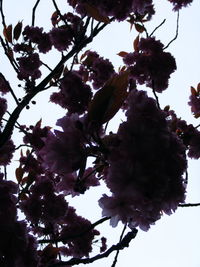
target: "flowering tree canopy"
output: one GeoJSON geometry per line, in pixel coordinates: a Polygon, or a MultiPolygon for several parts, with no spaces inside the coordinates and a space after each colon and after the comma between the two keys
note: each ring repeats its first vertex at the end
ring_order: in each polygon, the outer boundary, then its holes
{"type": "MultiPolygon", "coordinates": [[[[118,252],[128,246],[132,239],[136,237],[138,230],[148,231],[164,213],[169,215],[175,212],[178,206],[188,206],[185,201],[188,178],[187,171],[189,158],[200,159],[200,132],[197,126],[192,125],[177,116],[175,111],[168,106],[161,108],[158,95],[168,89],[170,76],[177,70],[176,59],[167,49],[178,36],[178,31],[172,41],[165,45],[156,36],[156,31],[162,23],[150,34],[147,29],[148,22],[153,19],[156,13],[153,0],[121,0],[117,1],[77,0],[67,0],[61,10],[55,0],[50,1],[54,9],[50,19],[52,29],[46,29],[35,25],[36,12],[41,0],[36,1],[31,14],[32,22],[25,26],[22,19],[15,25],[7,24],[3,0],[0,0],[0,12],[3,29],[0,36],[1,49],[8,61],[22,92],[12,86],[8,72],[0,72],[0,117],[1,121],[0,136],[0,163],[1,167],[0,178],[0,265],[6,267],[46,267],[73,266],[81,263],[88,264],[105,257],[117,250],[115,261],[112,266],[116,265],[118,252]],[[132,30],[138,34],[133,43],[134,50],[130,52],[120,51],[118,55],[122,58],[122,66],[117,70],[110,60],[91,49],[87,49],[87,45],[92,43],[96,36],[112,23],[120,23],[128,21],[132,30]],[[60,106],[65,115],[57,120],[55,127],[44,125],[41,119],[31,126],[27,120],[22,125],[18,121],[24,109],[30,109],[30,105],[36,104],[34,98],[44,91],[50,91],[48,102],[60,106]],[[93,223],[79,215],[70,203],[70,197],[80,197],[93,187],[106,186],[108,190],[102,195],[96,205],[102,209],[102,217],[93,223]],[[125,227],[118,243],[108,248],[104,237],[96,227],[109,219],[111,227],[116,227],[120,221],[125,227]],[[109,132],[106,127],[119,111],[124,112],[124,120],[120,121],[116,131],[109,132]],[[9,169],[17,156],[18,164],[14,178],[9,176],[9,169]],[[48,56],[57,52],[57,62],[53,68],[48,65],[48,56]],[[100,249],[99,254],[93,255],[93,244],[98,241],[100,249]],[[14,104],[10,104],[9,98],[14,100],[14,104]]],[[[195,118],[200,117],[200,83],[197,88],[191,87],[191,95],[188,103],[195,118]]],[[[191,6],[192,0],[164,0],[172,3],[172,12],[177,12],[177,30],[179,21],[179,13],[183,8],[191,6]]]]}

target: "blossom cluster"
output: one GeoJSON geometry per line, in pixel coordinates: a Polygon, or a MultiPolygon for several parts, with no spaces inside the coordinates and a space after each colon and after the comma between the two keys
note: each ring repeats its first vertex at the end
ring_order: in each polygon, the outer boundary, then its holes
{"type": "Polygon", "coordinates": [[[191,91],[190,100],[188,103],[190,107],[191,105],[191,110],[195,117],[198,118],[200,115],[200,85],[199,83],[196,90],[194,87],[191,87],[191,91]]]}
{"type": "Polygon", "coordinates": [[[86,51],[84,54],[84,61],[83,59],[82,64],[80,67],[79,73],[82,74],[84,80],[84,78],[88,78],[89,81],[92,81],[92,84],[94,89],[98,89],[104,85],[107,80],[115,73],[114,68],[112,64],[109,60],[99,56],[98,53],[91,51],[86,51]]]}
{"type": "MultiPolygon", "coordinates": [[[[22,33],[23,37],[23,43],[18,42],[14,44],[13,49],[14,53],[20,53],[21,55],[16,58],[18,65],[18,79],[26,81],[26,87],[32,88],[35,84],[35,80],[41,78],[41,72],[40,68],[42,64],[39,53],[46,53],[50,51],[54,47],[60,52],[66,51],[69,47],[69,46],[78,41],[85,36],[85,30],[84,32],[83,22],[80,17],[69,12],[62,16],[62,18],[57,19],[53,26],[49,32],[45,32],[42,27],[32,26],[26,25],[22,33]]],[[[5,88],[1,90],[8,90],[8,83],[5,87],[5,80],[1,78],[1,84],[5,88]]]]}
{"type": "Polygon", "coordinates": [[[166,114],[168,119],[168,123],[171,130],[172,131],[176,133],[183,142],[187,149],[187,153],[189,157],[195,159],[199,159],[200,157],[200,131],[195,127],[191,124],[189,124],[184,120],[183,120],[180,118],[178,118],[173,110],[169,110],[166,114]]]}
{"type": "Polygon", "coordinates": [[[169,130],[167,122],[165,118],[165,113],[157,108],[155,100],[151,98],[143,91],[134,90],[130,93],[128,103],[129,105],[126,113],[127,121],[123,122],[118,129],[117,136],[118,142],[112,143],[108,157],[108,161],[110,165],[106,178],[106,182],[112,193],[112,196],[104,195],[100,200],[100,205],[103,209],[103,216],[111,216],[111,224],[115,227],[120,219],[124,223],[128,223],[133,227],[139,226],[142,230],[148,230],[151,224],[158,220],[163,212],[170,214],[175,210],[180,202],[184,202],[185,194],[185,189],[184,180],[182,176],[185,170],[187,165],[185,153],[186,148],[176,135],[169,130]]]}
{"type": "Polygon", "coordinates": [[[112,16],[116,18],[116,19],[120,21],[124,20],[132,13],[137,13],[143,16],[147,15],[149,19],[155,12],[153,7],[152,0],[143,0],[139,1],[135,0],[126,0],[124,1],[122,0],[115,2],[107,0],[106,1],[88,0],[87,1],[81,0],[76,1],[70,0],[68,0],[68,3],[77,9],[75,10],[82,15],[88,14],[87,4],[88,5],[94,7],[98,9],[99,13],[105,16],[112,16]]]}
{"type": "Polygon", "coordinates": [[[1,94],[5,94],[9,92],[10,90],[10,85],[8,81],[7,81],[2,73],[0,73],[0,90],[1,94]]]}
{"type": "Polygon", "coordinates": [[[17,215],[17,210],[16,206],[17,200],[16,195],[18,191],[18,185],[11,181],[7,181],[3,179],[3,175],[1,172],[0,177],[0,213],[1,217],[0,224],[0,235],[1,233],[0,247],[1,255],[0,260],[1,266],[9,266],[24,267],[26,266],[35,267],[38,261],[38,257],[36,251],[37,244],[35,238],[29,234],[29,231],[25,221],[19,221],[17,215]]]}
{"type": "Polygon", "coordinates": [[[167,0],[172,3],[174,7],[175,12],[176,11],[182,8],[182,7],[186,7],[187,6],[193,2],[193,0],[167,0]]]}
{"type": "Polygon", "coordinates": [[[69,113],[76,113],[80,114],[84,113],[87,109],[92,96],[92,92],[90,86],[84,83],[83,84],[82,78],[78,72],[76,71],[68,71],[64,76],[61,81],[60,84],[60,92],[53,93],[50,98],[51,101],[55,103],[68,110],[69,113]]]}
{"type": "Polygon", "coordinates": [[[153,89],[158,92],[162,92],[164,90],[168,87],[168,81],[170,77],[171,73],[173,73],[176,69],[176,63],[174,57],[169,53],[163,51],[164,46],[158,39],[156,41],[154,37],[150,37],[145,39],[141,38],[139,42],[137,51],[127,54],[124,58],[124,63],[128,65],[130,72],[130,76],[140,84],[145,84],[153,89]]]}

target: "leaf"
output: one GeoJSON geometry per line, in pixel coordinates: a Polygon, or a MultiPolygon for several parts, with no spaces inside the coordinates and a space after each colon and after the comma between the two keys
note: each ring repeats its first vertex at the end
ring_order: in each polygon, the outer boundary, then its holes
{"type": "Polygon", "coordinates": [[[56,259],[57,256],[60,251],[60,249],[52,246],[50,243],[49,245],[48,245],[43,249],[42,254],[43,256],[47,262],[53,259],[56,259]]]}
{"type": "Polygon", "coordinates": [[[170,110],[170,106],[168,105],[166,106],[165,106],[163,110],[165,111],[169,111],[170,110]]]}
{"type": "Polygon", "coordinates": [[[139,50],[139,41],[140,39],[139,34],[134,41],[133,43],[133,47],[136,52],[140,51],[139,50]]]}
{"type": "Polygon", "coordinates": [[[24,173],[24,170],[20,165],[15,171],[16,178],[19,184],[20,183],[21,183],[24,173]]]}
{"type": "Polygon", "coordinates": [[[197,92],[200,93],[200,83],[198,83],[197,88],[197,92]]]}
{"type": "Polygon", "coordinates": [[[17,40],[18,40],[21,34],[22,30],[22,22],[18,22],[14,28],[13,35],[14,35],[14,39],[17,40]]]}
{"type": "Polygon", "coordinates": [[[27,148],[26,153],[27,158],[30,154],[31,153],[29,149],[28,150],[27,148]]]}
{"type": "Polygon", "coordinates": [[[140,33],[144,32],[145,29],[143,25],[136,23],[134,25],[136,30],[140,33]]]}
{"type": "Polygon", "coordinates": [[[22,192],[19,194],[19,199],[23,201],[24,200],[28,200],[28,195],[26,193],[22,192]]]}
{"type": "Polygon", "coordinates": [[[124,72],[126,70],[126,66],[125,65],[121,67],[119,67],[118,71],[120,72],[124,72]]]}
{"type": "Polygon", "coordinates": [[[8,25],[10,26],[4,28],[3,33],[6,40],[10,43],[12,43],[12,25],[8,25]]]}
{"type": "Polygon", "coordinates": [[[130,17],[131,18],[126,21],[130,23],[130,31],[131,31],[133,26],[135,22],[135,17],[130,16],[130,17]]]}
{"type": "Polygon", "coordinates": [[[88,72],[84,71],[82,75],[82,79],[85,84],[88,80],[89,78],[89,72],[87,71],[88,72]]]}
{"type": "Polygon", "coordinates": [[[122,51],[117,54],[118,55],[121,57],[125,57],[128,53],[129,52],[122,51]]]}
{"type": "Polygon", "coordinates": [[[195,118],[199,118],[200,117],[200,113],[199,112],[194,115],[195,118]]]}
{"type": "Polygon", "coordinates": [[[191,88],[190,86],[192,96],[197,96],[198,95],[196,89],[195,88],[191,86],[191,88]]]}
{"type": "Polygon", "coordinates": [[[110,23],[110,21],[108,17],[106,16],[101,15],[101,14],[97,8],[89,4],[85,3],[84,2],[84,6],[86,10],[89,15],[90,16],[96,20],[100,22],[109,23],[110,23]]]}
{"type": "Polygon", "coordinates": [[[115,75],[110,79],[107,82],[94,96],[94,97],[89,107],[88,114],[88,122],[96,122],[99,124],[103,124],[107,122],[118,112],[127,96],[128,79],[129,71],[125,71],[115,75]]]}
{"type": "Polygon", "coordinates": [[[71,0],[70,4],[74,9],[77,4],[77,0],[71,0]]]}
{"type": "Polygon", "coordinates": [[[42,118],[35,124],[35,127],[37,127],[41,128],[42,118]]]}
{"type": "Polygon", "coordinates": [[[87,53],[91,50],[87,50],[81,55],[80,60],[81,62],[87,55],[87,53]]]}
{"type": "Polygon", "coordinates": [[[60,20],[59,17],[58,12],[56,11],[52,14],[51,18],[51,22],[54,27],[56,24],[58,24],[59,20],[60,20]]]}

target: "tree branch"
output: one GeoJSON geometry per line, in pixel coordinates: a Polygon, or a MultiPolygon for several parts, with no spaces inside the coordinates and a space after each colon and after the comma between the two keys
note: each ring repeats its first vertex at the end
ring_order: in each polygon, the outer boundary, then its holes
{"type": "MultiPolygon", "coordinates": [[[[114,260],[111,267],[115,267],[116,265],[119,254],[119,251],[121,250],[118,249],[115,256],[114,260]]],[[[127,225],[125,224],[121,234],[119,242],[121,242],[123,238],[127,225]]]]}
{"type": "Polygon", "coordinates": [[[73,258],[68,261],[64,261],[57,263],[51,264],[47,267],[58,267],[62,266],[71,265],[86,264],[91,263],[97,260],[107,257],[114,251],[122,250],[126,247],[129,247],[131,240],[135,238],[137,234],[138,230],[134,228],[131,232],[128,232],[122,240],[117,244],[112,246],[105,252],[101,254],[99,254],[93,257],[89,258],[79,259],[81,258],[73,258]]]}
{"type": "Polygon", "coordinates": [[[41,0],[37,0],[33,8],[32,13],[32,26],[34,26],[35,22],[35,13],[38,5],[40,1],[41,0]]]}
{"type": "Polygon", "coordinates": [[[3,10],[3,0],[0,0],[0,11],[2,20],[2,24],[4,27],[5,29],[6,25],[5,18],[3,10]]]}
{"type": "Polygon", "coordinates": [[[84,39],[78,44],[74,45],[70,52],[67,55],[63,56],[59,63],[56,66],[39,84],[37,87],[27,94],[15,109],[11,115],[8,121],[8,122],[0,136],[0,147],[6,143],[8,141],[12,134],[15,123],[19,116],[22,110],[29,104],[30,100],[34,97],[39,93],[45,90],[47,90],[46,86],[60,69],[63,65],[65,63],[72,57],[79,52],[90,43],[92,42],[94,37],[98,35],[99,32],[105,28],[105,27],[109,24],[105,23],[104,24],[94,30],[92,34],[88,37],[84,39]]]}
{"type": "Polygon", "coordinates": [[[152,32],[149,36],[151,37],[155,32],[157,29],[158,29],[165,23],[166,19],[164,19],[152,32]]]}
{"type": "Polygon", "coordinates": [[[183,204],[179,204],[178,207],[195,207],[200,206],[200,203],[187,203],[183,204]]]}
{"type": "Polygon", "coordinates": [[[170,45],[170,44],[176,40],[178,36],[179,24],[179,10],[177,13],[177,21],[176,26],[177,24],[176,28],[176,32],[175,36],[163,49],[163,50],[167,49],[170,45]]]}

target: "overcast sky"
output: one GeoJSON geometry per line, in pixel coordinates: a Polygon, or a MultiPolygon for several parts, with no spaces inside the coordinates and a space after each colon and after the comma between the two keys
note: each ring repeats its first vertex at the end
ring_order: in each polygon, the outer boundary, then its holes
{"type": "MultiPolygon", "coordinates": [[[[122,251],[119,257],[117,267],[175,267],[179,266],[184,267],[200,267],[199,247],[200,241],[200,207],[196,208],[179,208],[176,213],[170,216],[164,216],[147,232],[139,231],[135,240],[133,240],[129,248],[122,251]]],[[[180,13],[179,32],[178,39],[172,43],[168,50],[174,55],[177,61],[177,71],[172,76],[168,90],[163,95],[159,95],[160,101],[162,107],[169,104],[171,108],[176,110],[179,116],[192,122],[196,125],[200,123],[192,118],[189,107],[187,104],[191,85],[195,87],[200,80],[200,69],[199,65],[200,59],[200,33],[199,20],[200,4],[199,0],[194,0],[194,2],[189,8],[183,9],[180,13]]],[[[105,57],[110,59],[114,64],[117,70],[122,63],[121,58],[115,54],[121,51],[131,52],[133,49],[133,41],[138,34],[133,30],[130,33],[130,27],[128,23],[115,23],[108,26],[106,30],[102,32],[88,48],[95,50],[105,57]]],[[[153,18],[152,22],[146,25],[148,31],[150,32],[166,18],[166,22],[155,34],[165,45],[174,37],[176,29],[176,13],[171,12],[172,6],[165,0],[155,0],[157,14],[153,18]]],[[[26,124],[26,120],[35,122],[42,116],[44,122],[52,126],[57,119],[63,116],[64,112],[55,105],[46,104],[44,109],[44,105],[47,101],[48,93],[43,93],[37,99],[37,103],[36,107],[31,107],[30,111],[23,112],[22,122],[26,124]]],[[[19,20],[23,20],[24,25],[31,23],[31,8],[36,1],[30,0],[4,0],[5,4],[5,12],[7,20],[7,25],[11,23],[15,25],[19,20]]],[[[91,219],[93,222],[99,219],[101,211],[95,204],[101,194],[104,193],[105,188],[98,190],[95,189],[84,195],[81,200],[78,196],[69,203],[75,203],[80,214],[91,219]]],[[[187,202],[200,202],[200,190],[199,161],[189,161],[189,180],[187,202]]],[[[50,25],[49,17],[53,10],[50,0],[41,0],[36,17],[36,23],[49,29],[50,25]]],[[[122,225],[116,229],[112,229],[107,222],[100,228],[105,235],[108,235],[111,244],[118,241],[122,225]]],[[[0,71],[4,73],[10,81],[15,90],[20,90],[17,86],[14,73],[10,72],[9,65],[2,59],[3,64],[0,65],[0,71]]],[[[89,266],[95,267],[106,266],[111,266],[114,254],[110,258],[95,262],[89,266]]],[[[67,10],[66,0],[59,0],[58,3],[63,10],[67,10]]],[[[55,55],[49,56],[49,65],[53,66],[57,59],[55,55]]],[[[114,119],[110,127],[114,129],[118,126],[119,120],[114,119]]]]}

